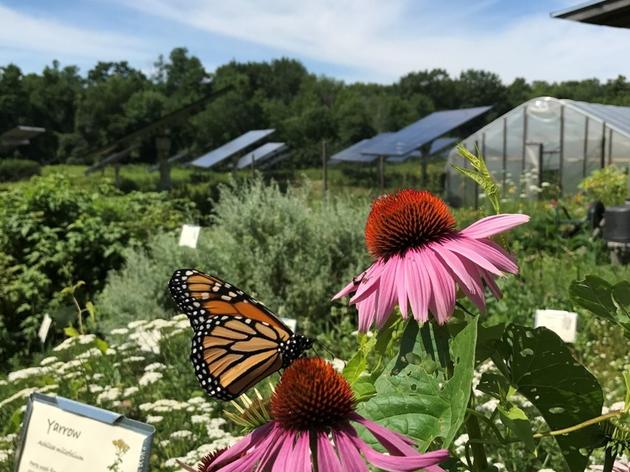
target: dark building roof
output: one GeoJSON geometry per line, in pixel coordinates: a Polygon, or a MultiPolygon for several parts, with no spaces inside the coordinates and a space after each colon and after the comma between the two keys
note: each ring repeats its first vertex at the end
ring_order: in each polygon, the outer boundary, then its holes
{"type": "Polygon", "coordinates": [[[630,0],[595,0],[561,11],[551,13],[551,17],[577,21],[594,24],[618,27],[626,28],[630,28],[630,0]]]}

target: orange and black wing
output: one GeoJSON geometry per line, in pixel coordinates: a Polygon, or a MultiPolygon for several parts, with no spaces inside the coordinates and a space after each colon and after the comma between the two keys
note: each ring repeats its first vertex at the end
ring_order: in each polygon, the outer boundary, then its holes
{"type": "Polygon", "coordinates": [[[194,269],[178,269],[173,275],[169,283],[169,290],[172,297],[180,309],[189,317],[192,327],[196,330],[206,322],[209,318],[217,316],[227,316],[232,317],[239,316],[259,322],[264,322],[277,329],[292,333],[290,329],[286,326],[266,307],[261,303],[248,295],[243,291],[229,283],[224,281],[217,277],[205,274],[194,269]]]}
{"type": "Polygon", "coordinates": [[[223,315],[209,318],[202,323],[196,331],[192,343],[191,359],[200,384],[209,395],[221,400],[232,400],[264,378],[283,367],[283,353],[291,335],[290,331],[273,326],[266,322],[235,315],[223,315]]]}

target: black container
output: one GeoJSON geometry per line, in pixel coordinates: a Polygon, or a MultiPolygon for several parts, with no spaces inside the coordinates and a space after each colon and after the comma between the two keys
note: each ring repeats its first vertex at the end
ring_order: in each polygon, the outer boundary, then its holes
{"type": "Polygon", "coordinates": [[[609,242],[630,243],[630,205],[623,205],[625,206],[610,207],[605,210],[605,221],[603,235],[604,240],[609,242]]]}

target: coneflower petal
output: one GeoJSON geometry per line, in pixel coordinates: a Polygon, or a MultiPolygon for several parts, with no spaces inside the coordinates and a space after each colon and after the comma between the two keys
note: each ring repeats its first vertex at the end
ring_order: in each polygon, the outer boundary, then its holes
{"type": "Polygon", "coordinates": [[[343,467],[345,471],[368,472],[368,468],[347,433],[348,430],[353,431],[349,426],[333,432],[334,441],[336,445],[343,467]]]}
{"type": "Polygon", "coordinates": [[[287,462],[287,468],[284,470],[299,472],[311,472],[312,468],[311,466],[309,442],[309,432],[302,432],[297,439],[294,449],[287,462]]]}
{"type": "Polygon", "coordinates": [[[444,242],[444,247],[452,252],[456,253],[466,258],[472,262],[486,270],[499,276],[503,273],[482,255],[474,250],[469,243],[469,242],[477,240],[466,238],[455,238],[444,242]]]}
{"type": "Polygon", "coordinates": [[[475,286],[474,281],[470,273],[466,269],[463,263],[459,257],[440,245],[430,245],[429,248],[443,261],[443,265],[451,271],[457,280],[459,284],[465,286],[468,290],[473,291],[475,290],[475,286]]]}
{"type": "Polygon", "coordinates": [[[396,255],[397,259],[397,263],[395,279],[394,286],[396,288],[399,307],[402,315],[403,319],[407,319],[408,309],[408,294],[406,288],[406,271],[405,260],[396,255]]]}
{"type": "Polygon", "coordinates": [[[483,218],[473,223],[464,229],[460,231],[460,234],[476,239],[485,238],[504,232],[529,221],[530,217],[528,215],[518,214],[502,214],[498,215],[494,215],[483,218]]]}
{"type": "Polygon", "coordinates": [[[319,470],[333,472],[344,472],[340,461],[328,437],[328,432],[321,432],[317,434],[317,457],[319,470]]]}
{"type": "Polygon", "coordinates": [[[218,456],[212,464],[219,468],[222,465],[233,461],[242,454],[263,441],[270,436],[270,432],[276,433],[275,432],[273,423],[269,423],[264,425],[250,433],[231,447],[229,448],[218,456]]]}
{"type": "Polygon", "coordinates": [[[452,313],[454,309],[456,299],[455,282],[451,276],[432,251],[426,249],[425,257],[428,264],[427,268],[431,267],[434,276],[430,278],[432,286],[432,298],[434,306],[434,312],[440,325],[444,324],[452,313]]]}
{"type": "Polygon", "coordinates": [[[428,309],[430,294],[425,272],[422,266],[416,260],[414,253],[405,263],[406,269],[406,288],[410,298],[410,302],[414,318],[418,322],[423,323],[428,320],[428,309]]]}
{"type": "Polygon", "coordinates": [[[415,443],[409,438],[394,431],[388,429],[376,423],[365,418],[358,414],[354,413],[351,417],[352,420],[360,424],[370,431],[370,432],[391,454],[416,454],[417,450],[410,446],[415,443]]]}
{"type": "Polygon", "coordinates": [[[518,272],[518,267],[511,258],[507,257],[503,251],[499,251],[491,244],[487,244],[485,241],[466,238],[465,243],[467,245],[474,251],[483,257],[503,273],[497,275],[503,275],[504,272],[510,273],[514,273],[518,272]]]}
{"type": "Polygon", "coordinates": [[[373,449],[358,437],[355,431],[349,428],[345,431],[347,436],[354,446],[362,452],[368,462],[382,469],[393,472],[413,472],[419,469],[432,470],[428,468],[432,466],[435,472],[444,470],[434,465],[445,460],[448,458],[448,451],[444,449],[422,454],[416,451],[413,455],[392,455],[380,453],[373,449]]]}

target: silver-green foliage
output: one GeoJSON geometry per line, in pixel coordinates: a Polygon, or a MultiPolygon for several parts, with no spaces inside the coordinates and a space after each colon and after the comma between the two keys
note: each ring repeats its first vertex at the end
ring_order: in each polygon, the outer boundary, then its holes
{"type": "Polygon", "coordinates": [[[313,196],[309,186],[282,192],[277,185],[266,185],[258,180],[245,185],[231,185],[223,187],[212,218],[212,226],[203,229],[196,250],[177,247],[177,235],[173,233],[158,234],[146,250],[129,250],[126,255],[126,266],[120,271],[110,274],[107,285],[96,302],[105,329],[121,325],[130,320],[158,316],[175,309],[168,298],[166,286],[173,270],[183,267],[194,267],[226,279],[260,299],[281,316],[295,317],[302,323],[315,323],[319,328],[330,322],[330,298],[353,276],[370,263],[363,243],[363,228],[368,204],[356,205],[349,200],[332,200],[326,205],[313,196]]]}

